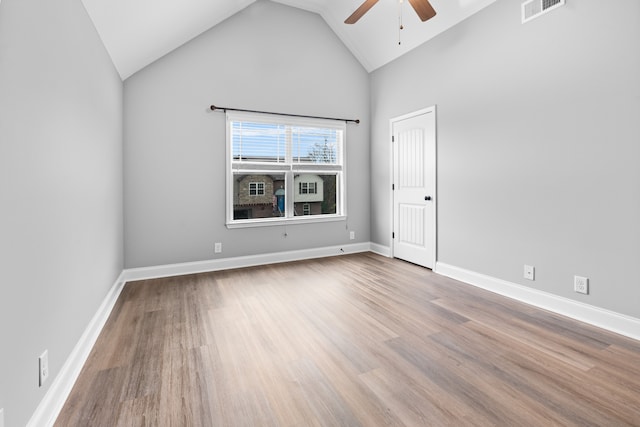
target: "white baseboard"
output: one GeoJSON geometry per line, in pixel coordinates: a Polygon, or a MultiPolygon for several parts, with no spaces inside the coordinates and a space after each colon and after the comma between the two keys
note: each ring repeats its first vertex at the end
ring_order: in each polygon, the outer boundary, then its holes
{"type": "Polygon", "coordinates": [[[640,319],[625,315],[531,288],[443,263],[437,261],[435,271],[440,274],[501,295],[584,322],[640,341],[640,319]]]}
{"type": "Polygon", "coordinates": [[[123,274],[124,281],[142,280],[191,274],[262,265],[302,260],[371,251],[371,243],[360,243],[293,251],[289,251],[219,259],[138,268],[124,269],[123,274]]]}
{"type": "Polygon", "coordinates": [[[371,242],[370,245],[370,251],[383,256],[387,257],[391,257],[391,249],[390,247],[371,242]]]}
{"type": "Polygon", "coordinates": [[[53,426],[81,371],[118,298],[125,284],[122,272],[113,285],[64,364],[54,379],[51,385],[28,423],[26,427],[48,427],[53,426]]]}

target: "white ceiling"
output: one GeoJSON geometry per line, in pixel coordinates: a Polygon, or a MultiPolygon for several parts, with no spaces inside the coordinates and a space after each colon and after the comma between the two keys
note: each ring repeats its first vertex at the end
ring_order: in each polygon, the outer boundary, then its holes
{"type": "MultiPolygon", "coordinates": [[[[254,0],[82,0],[119,73],[123,80],[154,61],[231,16],[255,2],[254,0]]],[[[342,23],[364,0],[272,0],[283,4],[317,13],[322,17],[364,67],[368,71],[372,71],[404,54],[497,0],[429,0],[437,12],[435,17],[423,23],[417,17],[407,1],[402,5],[404,29],[401,36],[402,44],[398,45],[398,0],[381,0],[353,26],[342,23]]]]}

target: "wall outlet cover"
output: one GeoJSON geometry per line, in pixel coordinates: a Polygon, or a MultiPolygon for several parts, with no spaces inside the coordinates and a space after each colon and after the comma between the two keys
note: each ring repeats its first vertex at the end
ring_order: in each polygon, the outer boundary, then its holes
{"type": "Polygon", "coordinates": [[[526,265],[524,265],[524,278],[533,281],[535,276],[535,270],[534,266],[526,265]]]}
{"type": "Polygon", "coordinates": [[[39,385],[41,388],[44,383],[45,383],[49,376],[48,357],[48,350],[45,350],[41,356],[39,358],[39,385]]]}
{"type": "Polygon", "coordinates": [[[585,295],[589,293],[588,284],[589,286],[589,279],[585,277],[578,276],[574,276],[574,291],[578,293],[585,294],[585,295]]]}

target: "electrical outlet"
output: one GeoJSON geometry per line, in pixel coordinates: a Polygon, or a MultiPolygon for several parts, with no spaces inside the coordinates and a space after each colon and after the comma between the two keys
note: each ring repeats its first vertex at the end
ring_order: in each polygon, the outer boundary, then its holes
{"type": "Polygon", "coordinates": [[[535,280],[534,277],[535,267],[533,266],[528,265],[524,265],[524,278],[530,280],[535,280]]]}
{"type": "Polygon", "coordinates": [[[350,231],[350,236],[349,234],[350,240],[354,240],[355,238],[355,231],[350,231]]]}
{"type": "Polygon", "coordinates": [[[48,350],[45,350],[43,354],[39,357],[39,385],[41,388],[44,383],[45,383],[49,376],[48,355],[48,350]]]}
{"type": "Polygon", "coordinates": [[[574,276],[574,291],[578,293],[584,294],[588,294],[589,293],[588,288],[588,278],[584,277],[576,276],[574,276]]]}
{"type": "Polygon", "coordinates": [[[222,243],[220,242],[216,242],[214,246],[214,252],[217,253],[221,253],[222,251],[222,243]]]}

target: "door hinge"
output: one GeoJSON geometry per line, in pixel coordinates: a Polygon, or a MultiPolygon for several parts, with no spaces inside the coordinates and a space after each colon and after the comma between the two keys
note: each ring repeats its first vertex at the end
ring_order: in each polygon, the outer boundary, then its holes
{"type": "Polygon", "coordinates": [[[395,239],[395,232],[392,232],[392,239],[395,239]]]}
{"type": "Polygon", "coordinates": [[[395,142],[395,138],[392,134],[392,142],[395,142]]]}
{"type": "Polygon", "coordinates": [[[392,184],[392,190],[395,190],[395,184],[392,184]]]}

